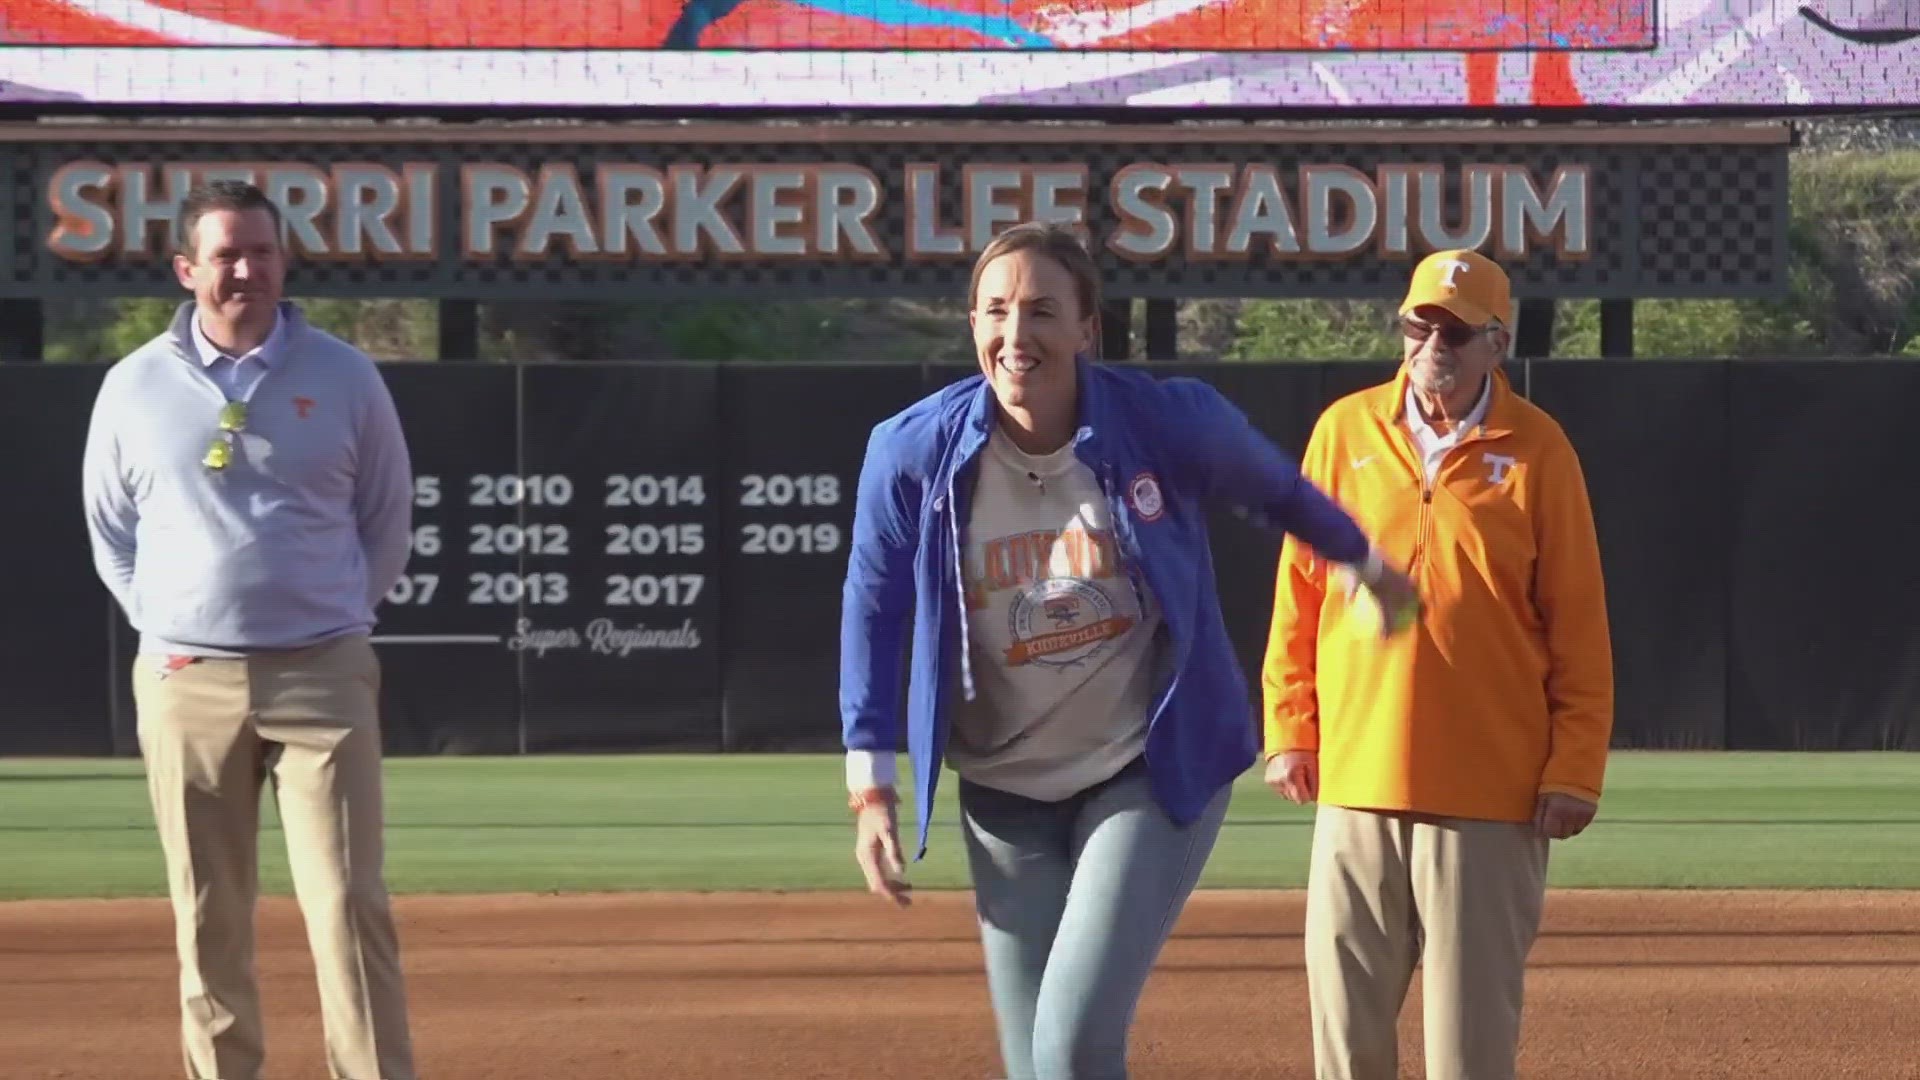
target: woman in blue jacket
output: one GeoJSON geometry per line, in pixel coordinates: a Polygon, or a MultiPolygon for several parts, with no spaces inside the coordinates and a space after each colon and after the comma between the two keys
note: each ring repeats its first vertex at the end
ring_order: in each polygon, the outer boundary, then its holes
{"type": "Polygon", "coordinates": [[[981,254],[972,274],[969,315],[981,373],[932,394],[873,428],[859,482],[843,605],[841,711],[857,858],[871,890],[905,905],[908,893],[894,807],[903,651],[912,626],[906,721],[921,857],[942,763],[954,769],[990,989],[1007,1080],[1111,1080],[1125,1076],[1128,1032],[1147,975],[1211,852],[1235,779],[1257,759],[1250,695],[1227,634],[1215,590],[1205,515],[1215,506],[1300,537],[1327,559],[1352,566],[1390,611],[1415,603],[1412,583],[1383,564],[1351,517],[1299,476],[1296,466],[1208,384],[1088,362],[1097,339],[1098,269],[1074,233],[1059,225],[1029,224],[1003,231],[981,254]]]}

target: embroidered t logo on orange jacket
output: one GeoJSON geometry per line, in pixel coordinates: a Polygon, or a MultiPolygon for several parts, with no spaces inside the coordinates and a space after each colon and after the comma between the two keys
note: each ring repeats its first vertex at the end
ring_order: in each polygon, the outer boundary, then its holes
{"type": "Polygon", "coordinates": [[[1587,490],[1577,455],[1556,420],[1517,394],[1497,369],[1486,419],[1448,451],[1430,483],[1404,418],[1405,378],[1348,396],[1330,407],[1317,424],[1302,460],[1303,473],[1351,513],[1391,562],[1407,570],[1421,589],[1425,612],[1416,630],[1383,642],[1309,548],[1290,536],[1283,547],[1263,676],[1265,754],[1317,749],[1322,803],[1497,820],[1529,821],[1539,793],[1557,791],[1599,800],[1612,728],[1613,677],[1603,575],[1587,490]]]}

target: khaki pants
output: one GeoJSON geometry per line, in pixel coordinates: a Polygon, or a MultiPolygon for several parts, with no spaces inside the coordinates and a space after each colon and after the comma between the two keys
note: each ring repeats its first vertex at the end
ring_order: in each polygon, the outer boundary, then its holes
{"type": "Polygon", "coordinates": [[[371,645],[360,635],[307,649],[236,659],[204,659],[164,673],[156,656],[137,657],[133,677],[138,733],[175,916],[186,1075],[194,1080],[258,1080],[265,1050],[253,961],[259,803],[262,781],[272,777],[295,889],[316,970],[330,1071],[338,1080],[415,1080],[398,946],[383,878],[381,741],[377,710],[380,669],[371,645]]]}
{"type": "Polygon", "coordinates": [[[1525,962],[1538,930],[1543,905],[1549,842],[1521,823],[1414,818],[1321,805],[1316,813],[1306,914],[1305,945],[1317,1080],[1397,1080],[1397,1022],[1416,964],[1421,965],[1426,1076],[1430,1080],[1513,1080],[1521,1023],[1525,962]]]}

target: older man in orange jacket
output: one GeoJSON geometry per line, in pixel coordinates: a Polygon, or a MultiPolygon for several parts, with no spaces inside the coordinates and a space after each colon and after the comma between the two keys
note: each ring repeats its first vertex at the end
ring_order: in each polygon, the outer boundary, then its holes
{"type": "Polygon", "coordinates": [[[1500,365],[1511,340],[1513,303],[1507,274],[1482,254],[1458,250],[1435,253],[1418,264],[1400,310],[1405,359],[1394,380],[1335,402],[1320,418],[1303,457],[1303,474],[1334,497],[1417,583],[1424,608],[1415,631],[1382,640],[1377,609],[1311,549],[1290,538],[1284,546],[1264,672],[1266,783],[1293,802],[1317,801],[1306,916],[1306,953],[1317,1080],[1391,1080],[1398,1075],[1396,1022],[1416,964],[1422,964],[1426,1074],[1430,1080],[1507,1080],[1514,1076],[1526,964],[1543,908],[1549,841],[1578,835],[1592,820],[1600,799],[1612,725],[1612,661],[1601,564],[1583,471],[1558,422],[1513,391],[1500,365]]]}

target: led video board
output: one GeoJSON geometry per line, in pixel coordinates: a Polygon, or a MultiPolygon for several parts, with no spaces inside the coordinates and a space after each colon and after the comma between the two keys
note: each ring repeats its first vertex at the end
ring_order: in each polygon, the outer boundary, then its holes
{"type": "Polygon", "coordinates": [[[475,0],[0,0],[0,100],[164,106],[581,107],[819,107],[871,109],[988,106],[1045,109],[1088,107],[1292,108],[1321,110],[1633,107],[1694,111],[1737,106],[1814,107],[1920,105],[1920,0],[1158,0],[578,0],[547,5],[475,0]]]}

